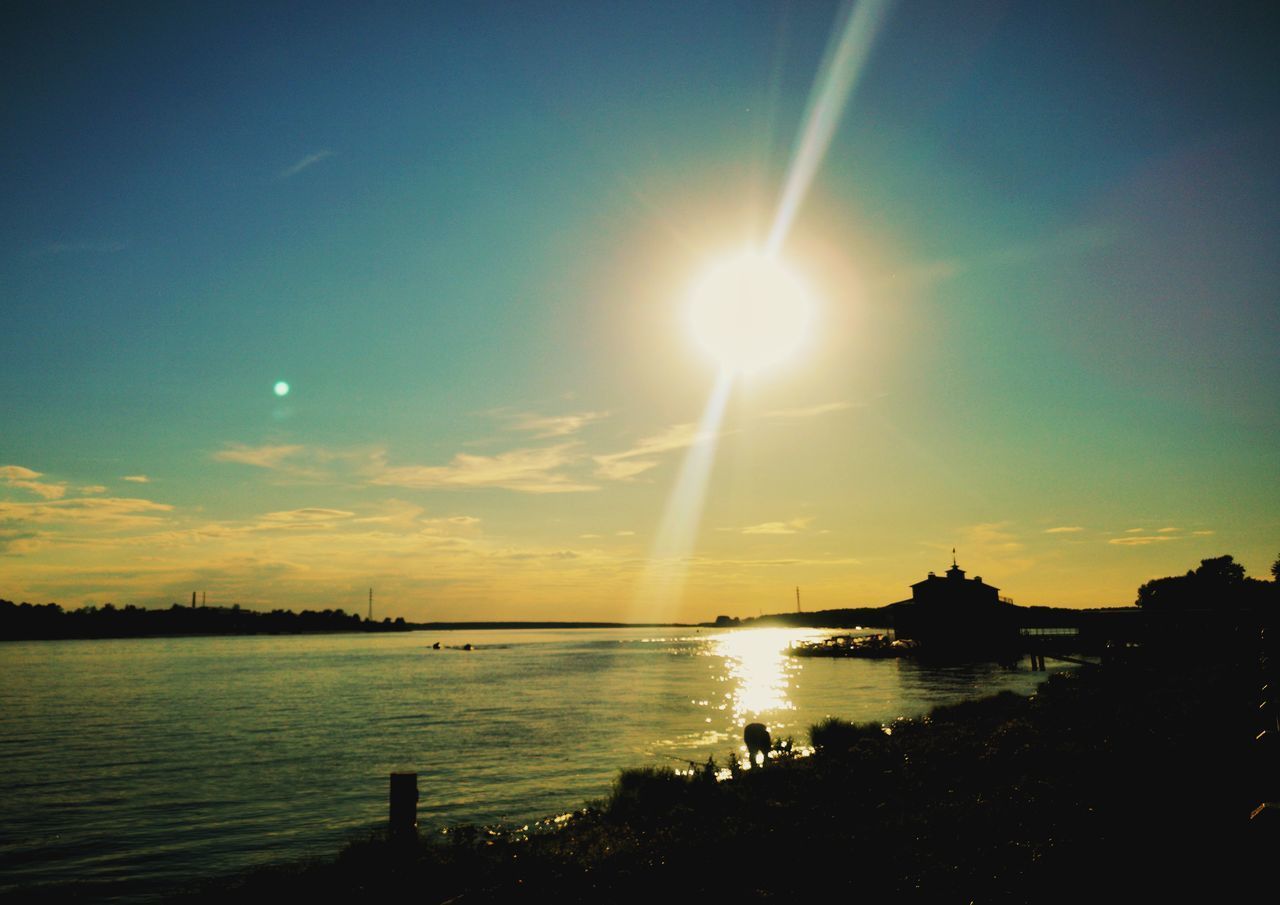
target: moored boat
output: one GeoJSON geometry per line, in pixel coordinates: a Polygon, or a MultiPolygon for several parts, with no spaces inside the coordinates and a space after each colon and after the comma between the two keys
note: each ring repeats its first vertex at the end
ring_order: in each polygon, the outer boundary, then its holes
{"type": "Polygon", "coordinates": [[[801,642],[792,645],[788,651],[792,656],[803,657],[851,657],[877,659],[901,657],[913,653],[918,647],[917,643],[911,640],[892,640],[885,634],[859,635],[840,634],[830,637],[821,641],[801,642]]]}

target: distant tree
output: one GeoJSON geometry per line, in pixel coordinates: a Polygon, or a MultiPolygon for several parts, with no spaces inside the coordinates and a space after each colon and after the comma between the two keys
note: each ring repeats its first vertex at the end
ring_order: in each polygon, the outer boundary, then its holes
{"type": "Polygon", "coordinates": [[[1271,566],[1270,571],[1275,582],[1280,582],[1280,557],[1278,557],[1271,566]]]}
{"type": "Polygon", "coordinates": [[[1245,579],[1245,568],[1240,564],[1235,562],[1231,554],[1220,557],[1202,560],[1200,566],[1193,574],[1200,583],[1219,588],[1229,588],[1243,583],[1245,579]]]}
{"type": "Polygon", "coordinates": [[[1150,612],[1175,612],[1205,608],[1245,608],[1262,602],[1262,594],[1269,586],[1264,582],[1247,578],[1244,567],[1230,555],[1202,560],[1199,567],[1181,576],[1153,579],[1138,588],[1137,605],[1150,612]]]}

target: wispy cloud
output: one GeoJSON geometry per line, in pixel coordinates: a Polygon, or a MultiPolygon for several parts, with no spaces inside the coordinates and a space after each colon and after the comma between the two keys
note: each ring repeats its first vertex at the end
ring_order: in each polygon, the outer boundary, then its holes
{"type": "Polygon", "coordinates": [[[689,558],[689,563],[700,566],[735,566],[758,567],[793,566],[799,565],[812,566],[835,566],[862,565],[862,560],[849,557],[811,558],[800,557],[763,559],[733,558],[720,558],[699,556],[689,558]]]}
{"type": "Polygon", "coordinates": [[[852,402],[844,401],[836,401],[802,407],[765,411],[761,417],[771,418],[794,419],[809,418],[840,411],[848,410],[860,406],[852,402]]]}
{"type": "Polygon", "coordinates": [[[1013,529],[1013,522],[1004,521],[973,524],[960,529],[958,541],[929,545],[945,551],[949,562],[952,548],[957,550],[957,558],[960,565],[974,573],[998,574],[1004,576],[1010,576],[1025,572],[1035,565],[1033,558],[1027,554],[1027,545],[1013,529]]]}
{"type": "Polygon", "coordinates": [[[331,523],[353,517],[354,513],[349,511],[334,509],[313,507],[300,509],[272,512],[261,516],[262,521],[271,524],[282,524],[295,525],[299,524],[312,525],[320,523],[331,523]]]}
{"type": "Polygon", "coordinates": [[[0,522],[13,520],[34,524],[65,523],[83,523],[125,525],[153,524],[160,513],[172,512],[173,506],[135,498],[95,498],[53,500],[36,503],[0,502],[0,522]]]}
{"type": "Polygon", "coordinates": [[[151,479],[147,475],[141,474],[129,475],[123,476],[122,480],[134,483],[150,483],[151,479]]]}
{"type": "Polygon", "coordinates": [[[530,560],[534,561],[543,560],[557,561],[572,560],[581,558],[581,554],[571,550],[539,551],[530,551],[518,550],[498,554],[499,558],[507,560],[530,560]]]}
{"type": "Polygon", "coordinates": [[[1143,546],[1171,541],[1179,539],[1176,536],[1167,534],[1151,535],[1131,535],[1123,537],[1118,537],[1109,539],[1108,543],[1113,545],[1130,546],[1143,546]]]}
{"type": "Polygon", "coordinates": [[[563,437],[575,434],[588,424],[608,418],[609,412],[581,412],[555,416],[545,416],[529,413],[517,415],[511,425],[511,429],[534,432],[536,439],[563,437]]]}
{"type": "Polygon", "coordinates": [[[1192,537],[1210,536],[1215,533],[1211,530],[1203,530],[1185,531],[1173,525],[1153,529],[1143,528],[1134,528],[1126,529],[1123,536],[1109,538],[1108,543],[1113,545],[1126,546],[1144,546],[1186,539],[1192,537]]]}
{"type": "Polygon", "coordinates": [[[1016,534],[1011,531],[1007,522],[981,523],[966,527],[963,532],[964,543],[989,553],[1014,553],[1022,551],[1025,547],[1016,534]]]}
{"type": "Polygon", "coordinates": [[[768,522],[742,528],[741,533],[747,535],[792,535],[803,531],[812,521],[812,517],[795,518],[788,521],[768,522]]]}
{"type": "Polygon", "coordinates": [[[386,467],[371,479],[372,484],[422,489],[492,487],[537,494],[582,492],[598,490],[598,486],[579,482],[560,470],[579,460],[581,456],[575,452],[575,444],[568,443],[545,447],[517,449],[491,456],[482,456],[458,453],[448,465],[428,466],[417,465],[386,467]]]}
{"type": "Polygon", "coordinates": [[[1084,528],[1080,526],[1060,526],[1052,528],[1046,529],[1044,533],[1055,534],[1078,533],[1084,531],[1084,528]]]}
{"type": "Polygon", "coordinates": [[[597,477],[608,480],[628,480],[659,465],[660,461],[656,456],[688,447],[702,438],[696,423],[685,423],[675,425],[660,433],[643,439],[635,446],[630,449],[615,453],[594,456],[597,477]]]}
{"type": "MultiPolygon", "coordinates": [[[[287,459],[296,455],[305,448],[300,445],[266,445],[254,447],[236,444],[213,454],[213,458],[217,461],[232,462],[267,469],[276,469],[281,467],[287,459]]],[[[127,478],[124,480],[133,480],[136,478],[127,478]]]]}
{"type": "Polygon", "coordinates": [[[290,166],[280,171],[280,179],[288,179],[317,164],[333,156],[335,152],[328,149],[322,149],[305,156],[290,166]]]}
{"type": "Polygon", "coordinates": [[[922,262],[891,273],[882,274],[875,284],[908,290],[931,287],[972,273],[1007,267],[1025,266],[1056,258],[1067,258],[1110,246],[1117,242],[1119,235],[1114,228],[1102,225],[1083,225],[1069,228],[1042,241],[1017,243],[979,253],[967,258],[953,258],[922,262]]]}
{"type": "Polygon", "coordinates": [[[25,467],[16,465],[0,466],[0,482],[7,486],[22,489],[36,494],[46,499],[59,499],[66,495],[67,485],[63,482],[52,483],[36,480],[42,477],[41,473],[25,467]]]}

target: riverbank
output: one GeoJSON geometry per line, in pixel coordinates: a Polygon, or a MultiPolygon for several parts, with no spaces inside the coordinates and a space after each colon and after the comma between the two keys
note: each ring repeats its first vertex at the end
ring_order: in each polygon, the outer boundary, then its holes
{"type": "Polygon", "coordinates": [[[1018,901],[1179,892],[1202,886],[1228,896],[1250,870],[1250,808],[1257,803],[1249,761],[1248,670],[1227,662],[1186,664],[1154,659],[1117,669],[1093,669],[1053,677],[1030,699],[1009,693],[936,710],[924,719],[858,726],[836,722],[816,734],[817,753],[718,783],[653,768],[622,772],[611,798],[561,821],[559,830],[498,836],[467,828],[405,846],[377,839],[350,845],[332,862],[274,867],[222,881],[190,896],[192,901],[218,901],[232,895],[378,898],[405,895],[428,901],[491,901],[550,897],[572,901],[665,898],[794,898],[835,893],[949,901],[1018,901]]]}

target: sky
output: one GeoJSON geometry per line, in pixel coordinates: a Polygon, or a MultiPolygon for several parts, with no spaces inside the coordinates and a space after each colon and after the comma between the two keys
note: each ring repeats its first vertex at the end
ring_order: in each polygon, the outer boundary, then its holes
{"type": "Polygon", "coordinates": [[[365,611],[372,586],[376,618],[690,621],[790,610],[798,586],[805,609],[889,604],[952,558],[1020,604],[1128,606],[1142,582],[1230,553],[1261,578],[1280,551],[1280,167],[1279,17],[1270,3],[902,2],[887,5],[778,252],[814,304],[803,345],[783,360],[720,385],[719,366],[689,329],[690,291],[711,264],[767,240],[847,7],[819,2],[596,3],[7,3],[0,17],[0,598],[41,603],[167,606],[201,590],[210,604],[365,611]]]}

